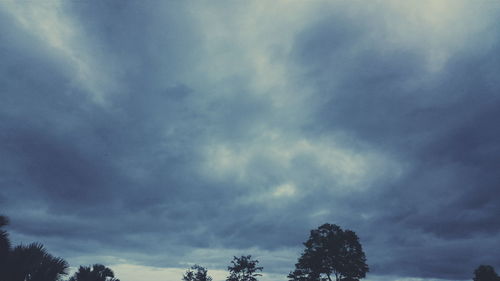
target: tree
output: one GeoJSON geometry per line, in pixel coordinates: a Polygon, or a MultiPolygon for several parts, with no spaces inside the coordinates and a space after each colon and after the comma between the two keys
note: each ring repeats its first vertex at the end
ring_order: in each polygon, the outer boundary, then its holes
{"type": "Polygon", "coordinates": [[[10,241],[8,237],[8,233],[5,230],[1,229],[7,225],[8,225],[9,221],[7,217],[0,215],[0,257],[6,256],[7,255],[9,251],[11,246],[10,241]]]}
{"type": "Polygon", "coordinates": [[[500,277],[497,274],[492,266],[488,265],[480,265],[474,272],[474,276],[473,280],[476,281],[500,281],[500,277]]]}
{"type": "Polygon", "coordinates": [[[67,275],[68,264],[64,259],[53,256],[46,251],[42,244],[38,243],[33,243],[26,246],[24,245],[20,245],[13,248],[9,254],[8,261],[8,267],[6,271],[7,280],[14,281],[59,281],[63,275],[67,275]]]}
{"type": "Polygon", "coordinates": [[[352,230],[342,230],[339,226],[332,224],[325,224],[316,229],[311,230],[309,239],[304,243],[305,249],[295,266],[295,270],[288,275],[289,281],[332,281],[332,276],[337,281],[356,281],[365,277],[369,269],[366,263],[366,258],[361,245],[357,236],[352,230]]]}
{"type": "Polygon", "coordinates": [[[68,281],[121,281],[115,278],[114,273],[111,269],[101,264],[94,264],[92,267],[88,266],[80,266],[78,270],[68,281]]]}
{"type": "Polygon", "coordinates": [[[257,277],[262,275],[256,272],[263,270],[263,267],[259,267],[256,265],[260,262],[257,260],[252,260],[250,255],[245,256],[241,256],[240,258],[234,256],[231,262],[232,266],[228,266],[228,270],[231,274],[227,277],[226,281],[257,281],[257,277]]]}
{"type": "Polygon", "coordinates": [[[182,280],[185,281],[212,281],[211,277],[207,275],[207,269],[203,267],[198,265],[194,265],[189,269],[186,272],[183,276],[182,280]]]}
{"type": "Polygon", "coordinates": [[[7,225],[8,225],[8,221],[7,217],[3,216],[0,215],[0,280],[2,280],[6,273],[7,268],[7,261],[11,246],[10,240],[9,239],[8,234],[5,230],[1,229],[7,225]]]}

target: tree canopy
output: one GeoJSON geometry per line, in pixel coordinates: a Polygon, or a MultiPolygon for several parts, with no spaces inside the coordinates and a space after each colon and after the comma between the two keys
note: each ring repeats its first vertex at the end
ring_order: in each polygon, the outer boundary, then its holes
{"type": "Polygon", "coordinates": [[[333,276],[338,281],[354,281],[365,277],[370,268],[366,263],[366,258],[358,237],[352,230],[343,230],[338,226],[334,224],[325,224],[316,229],[311,230],[309,239],[304,243],[305,249],[295,266],[295,270],[288,275],[290,281],[332,281],[333,276]]]}
{"type": "Polygon", "coordinates": [[[476,281],[500,281],[500,277],[497,274],[492,266],[488,265],[480,265],[474,272],[474,276],[473,280],[476,281]]]}
{"type": "Polygon", "coordinates": [[[20,245],[13,248],[8,257],[6,274],[9,281],[53,281],[60,280],[62,276],[67,275],[68,264],[64,259],[53,256],[46,251],[42,244],[38,243],[32,243],[28,245],[20,245]]]}
{"type": "Polygon", "coordinates": [[[207,271],[207,269],[199,265],[196,265],[196,264],[187,270],[182,279],[184,281],[212,281],[212,277],[208,276],[207,271]]]}
{"type": "Polygon", "coordinates": [[[101,264],[94,264],[92,267],[88,266],[80,266],[78,270],[68,281],[120,281],[114,277],[114,272],[109,268],[101,264]]]}
{"type": "Polygon", "coordinates": [[[248,256],[243,256],[239,257],[239,258],[235,256],[231,262],[232,266],[227,266],[230,274],[225,281],[257,281],[257,277],[262,275],[258,272],[263,270],[263,267],[259,267],[256,265],[260,262],[257,260],[252,260],[251,255],[246,255],[248,256]]]}
{"type": "Polygon", "coordinates": [[[2,228],[6,226],[8,224],[8,220],[7,217],[3,216],[0,215],[0,276],[4,276],[6,274],[7,266],[7,260],[11,245],[8,235],[7,231],[3,230],[2,228]]]}
{"type": "MultiPolygon", "coordinates": [[[[4,216],[0,215],[0,281],[60,281],[67,273],[69,266],[64,259],[50,255],[41,243],[34,243],[12,247],[7,232],[3,228],[8,224],[9,220],[4,216]]],[[[85,267],[81,266],[77,272],[68,281],[120,281],[115,278],[112,270],[100,264],[96,264],[91,267],[85,267]]],[[[202,280],[195,281],[211,281],[211,279],[202,280]]]]}

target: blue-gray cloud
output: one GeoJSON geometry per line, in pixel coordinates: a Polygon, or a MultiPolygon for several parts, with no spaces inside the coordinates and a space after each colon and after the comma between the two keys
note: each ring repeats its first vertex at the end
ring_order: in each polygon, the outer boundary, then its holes
{"type": "Polygon", "coordinates": [[[355,230],[360,236],[374,276],[468,279],[475,267],[482,263],[494,264],[500,227],[495,217],[500,211],[495,199],[498,194],[498,168],[499,134],[495,128],[498,112],[498,37],[493,19],[497,8],[431,10],[421,16],[422,6],[415,3],[416,16],[391,1],[382,5],[387,10],[374,12],[373,6],[322,3],[261,6],[256,3],[230,4],[127,2],[34,4],[29,7],[5,1],[0,16],[0,99],[0,155],[1,211],[11,217],[13,238],[16,242],[38,240],[74,263],[112,257],[133,263],[167,267],[183,267],[190,262],[201,262],[222,270],[232,255],[253,251],[262,260],[267,271],[285,275],[291,270],[309,230],[327,221],[355,230]],[[451,15],[469,20],[470,29],[462,30],[449,23],[451,15]],[[472,21],[473,13],[481,13],[485,19],[472,21]]]}
{"type": "Polygon", "coordinates": [[[466,48],[451,55],[438,71],[428,70],[428,51],[418,46],[412,47],[393,45],[379,47],[386,32],[368,24],[363,28],[352,29],[349,18],[332,16],[328,21],[315,24],[299,35],[296,41],[296,61],[303,67],[306,78],[324,102],[317,112],[316,132],[345,131],[392,155],[407,166],[405,175],[394,181],[378,184],[378,192],[363,194],[369,196],[364,201],[367,212],[375,211],[370,223],[364,225],[372,238],[380,240],[375,248],[368,246],[373,255],[373,271],[394,274],[455,279],[467,279],[476,263],[493,263],[500,227],[495,217],[500,211],[495,200],[499,193],[496,154],[499,148],[500,135],[495,130],[499,104],[498,85],[492,73],[498,73],[499,66],[494,54],[498,51],[498,38],[494,24],[487,26],[466,48]],[[489,40],[488,46],[480,45],[481,40],[489,40]],[[384,258],[388,253],[392,258],[384,258]]]}

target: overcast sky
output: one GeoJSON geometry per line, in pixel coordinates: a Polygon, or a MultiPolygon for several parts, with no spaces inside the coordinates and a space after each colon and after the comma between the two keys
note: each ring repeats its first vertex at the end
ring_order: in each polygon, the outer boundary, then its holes
{"type": "Polygon", "coordinates": [[[28,1],[1,0],[0,11],[0,213],[12,219],[8,229],[14,243],[42,242],[51,253],[66,258],[72,267],[100,262],[112,267],[122,281],[164,280],[179,281],[184,270],[195,262],[207,267],[216,281],[222,281],[227,275],[225,269],[234,255],[251,254],[264,266],[264,281],[284,281],[296,261],[310,230],[328,221],[353,230],[359,235],[371,270],[366,280],[470,280],[477,265],[490,264],[500,270],[500,125],[500,2],[462,1],[28,1]]]}

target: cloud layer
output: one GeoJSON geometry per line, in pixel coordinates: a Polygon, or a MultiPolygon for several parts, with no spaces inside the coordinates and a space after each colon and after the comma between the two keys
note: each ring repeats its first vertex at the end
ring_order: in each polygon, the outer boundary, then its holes
{"type": "Polygon", "coordinates": [[[126,272],[141,266],[169,268],[170,273],[196,262],[223,271],[233,255],[253,254],[261,261],[270,280],[283,279],[292,268],[310,229],[328,221],[354,230],[360,236],[371,270],[369,280],[408,278],[466,280],[480,263],[498,265],[500,225],[498,219],[500,133],[496,130],[500,107],[498,5],[490,3],[416,1],[350,2],[203,3],[187,2],[64,2],[22,3],[6,1],[0,4],[0,185],[0,211],[11,218],[10,231],[15,242],[41,241],[56,254],[66,257],[74,265],[97,262],[116,264],[126,272]]]}

